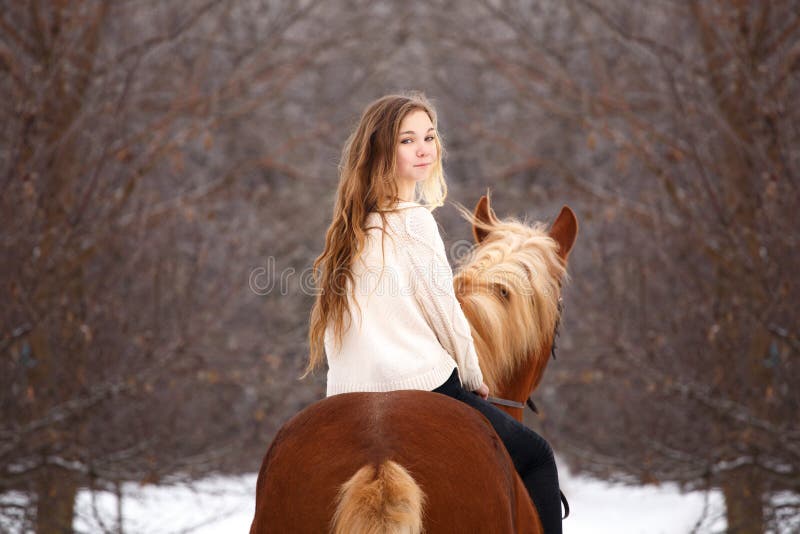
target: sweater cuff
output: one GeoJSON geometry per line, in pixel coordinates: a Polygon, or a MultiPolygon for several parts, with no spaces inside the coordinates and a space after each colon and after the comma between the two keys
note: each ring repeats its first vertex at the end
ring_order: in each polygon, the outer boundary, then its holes
{"type": "Polygon", "coordinates": [[[476,390],[480,387],[483,382],[483,378],[480,372],[476,374],[471,374],[467,376],[462,380],[464,389],[471,392],[476,390]]]}

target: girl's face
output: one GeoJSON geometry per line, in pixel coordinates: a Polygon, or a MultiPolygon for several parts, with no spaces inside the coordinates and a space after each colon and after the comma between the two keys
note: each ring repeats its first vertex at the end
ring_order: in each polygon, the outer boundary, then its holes
{"type": "Polygon", "coordinates": [[[401,122],[397,148],[397,179],[398,191],[401,198],[408,199],[413,198],[415,184],[428,178],[437,159],[438,153],[435,139],[436,133],[431,120],[426,112],[421,110],[415,110],[406,115],[401,122]]]}

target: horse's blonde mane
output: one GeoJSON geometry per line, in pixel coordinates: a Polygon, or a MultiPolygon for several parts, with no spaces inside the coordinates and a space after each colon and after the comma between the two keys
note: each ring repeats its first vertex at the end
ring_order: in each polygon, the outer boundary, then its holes
{"type": "Polygon", "coordinates": [[[535,366],[544,367],[560,313],[559,303],[562,280],[566,278],[566,263],[558,253],[559,244],[550,237],[545,225],[541,223],[530,223],[513,218],[484,222],[462,207],[457,207],[475,228],[488,232],[483,240],[460,262],[454,277],[455,288],[465,314],[470,322],[485,381],[492,391],[507,381],[520,366],[530,358],[536,358],[535,366]],[[504,288],[508,296],[502,296],[504,288]]]}

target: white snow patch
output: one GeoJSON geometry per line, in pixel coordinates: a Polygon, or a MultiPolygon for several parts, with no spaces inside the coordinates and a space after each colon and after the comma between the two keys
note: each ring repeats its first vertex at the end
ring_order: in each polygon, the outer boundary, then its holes
{"type": "Polygon", "coordinates": [[[719,491],[682,493],[676,484],[669,483],[658,486],[629,486],[611,483],[587,477],[577,477],[570,474],[565,465],[559,463],[559,475],[561,487],[569,502],[571,510],[570,516],[563,523],[563,534],[604,534],[608,533],[637,534],[687,534],[691,532],[704,533],[723,533],[725,529],[723,496],[719,491]]]}
{"type": "MultiPolygon", "coordinates": [[[[124,532],[128,534],[189,534],[248,533],[254,511],[257,473],[237,477],[213,477],[188,485],[154,486],[141,486],[133,483],[123,485],[122,513],[124,532]]],[[[80,492],[77,501],[74,527],[77,533],[88,533],[112,531],[117,523],[117,499],[112,493],[97,493],[93,501],[91,492],[80,492]]]]}
{"type": "MultiPolygon", "coordinates": [[[[696,533],[724,532],[724,503],[720,493],[681,493],[676,484],[666,484],[659,486],[633,487],[609,483],[586,477],[574,477],[562,463],[559,468],[562,488],[571,505],[571,515],[563,522],[564,534],[688,534],[697,526],[696,533]]],[[[247,533],[253,516],[257,473],[238,477],[217,477],[206,479],[191,486],[139,486],[135,484],[124,484],[122,509],[124,531],[129,534],[164,534],[187,533],[198,534],[247,533]]],[[[79,532],[101,532],[115,525],[117,501],[112,494],[98,493],[93,504],[90,492],[81,492],[77,501],[75,529],[79,532]]]]}
{"type": "MultiPolygon", "coordinates": [[[[563,522],[563,534],[687,534],[694,532],[701,534],[723,533],[725,529],[723,497],[719,491],[682,493],[676,484],[636,487],[614,484],[573,474],[560,462],[559,472],[562,489],[569,500],[572,515],[563,522]]],[[[130,483],[122,485],[122,523],[125,534],[212,534],[247,533],[253,516],[257,473],[234,477],[211,477],[190,485],[146,486],[130,483]]],[[[116,532],[118,500],[112,493],[80,491],[76,504],[74,529],[78,533],[116,532]]],[[[21,534],[19,517],[0,516],[0,531],[12,534],[21,534]]],[[[13,502],[24,510],[26,498],[23,494],[0,494],[0,501],[13,502]]],[[[783,502],[792,502],[800,496],[785,494],[776,497],[783,502]]],[[[787,522],[785,532],[792,532],[799,522],[796,518],[787,522]]]]}

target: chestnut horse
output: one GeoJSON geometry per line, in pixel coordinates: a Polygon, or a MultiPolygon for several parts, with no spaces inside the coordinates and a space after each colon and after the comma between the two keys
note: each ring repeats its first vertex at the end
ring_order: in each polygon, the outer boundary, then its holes
{"type": "MultiPolygon", "coordinates": [[[[256,508],[250,534],[277,532],[395,533],[440,532],[542,533],[537,512],[502,443],[488,421],[478,411],[447,396],[425,391],[408,390],[382,393],[348,393],[328,397],[300,411],[278,431],[264,459],[257,481],[256,508]]],[[[471,326],[484,378],[493,394],[522,404],[540,381],[548,360],[560,312],[560,294],[568,256],[577,235],[577,218],[565,205],[551,227],[495,217],[488,196],[482,196],[473,213],[460,209],[471,222],[477,245],[454,277],[454,289],[471,326]]],[[[523,409],[500,407],[521,421],[523,409]]]]}

